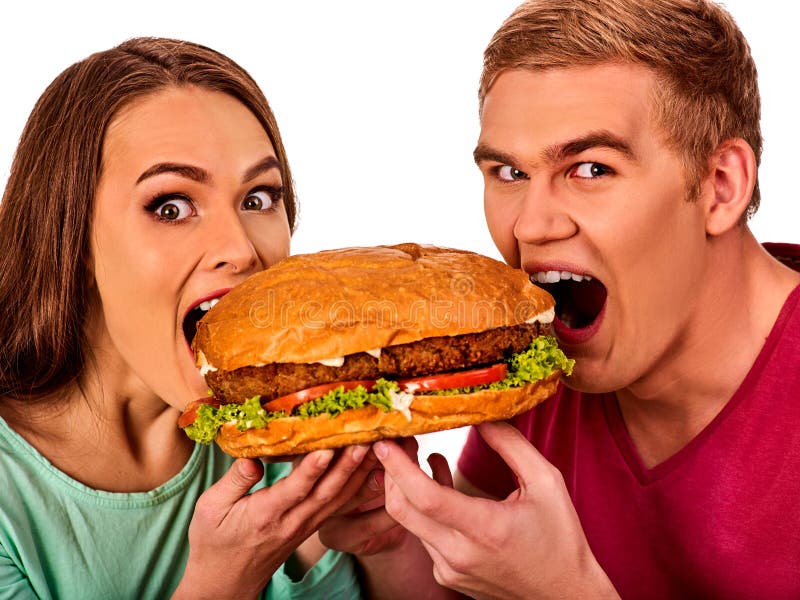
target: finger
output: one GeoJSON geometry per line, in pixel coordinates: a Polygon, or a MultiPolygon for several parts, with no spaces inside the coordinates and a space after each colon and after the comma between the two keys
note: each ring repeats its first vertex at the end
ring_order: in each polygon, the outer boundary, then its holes
{"type": "Polygon", "coordinates": [[[434,579],[441,585],[461,592],[466,594],[466,590],[459,589],[455,584],[457,580],[457,572],[453,567],[448,559],[434,547],[426,542],[422,542],[424,548],[430,557],[433,563],[433,571],[434,579]]]}
{"type": "MultiPolygon", "coordinates": [[[[360,445],[350,447],[344,450],[333,467],[317,485],[319,489],[314,491],[322,496],[329,492],[334,495],[338,495],[341,499],[335,509],[340,509],[345,503],[349,502],[364,489],[369,489],[366,483],[373,469],[380,464],[368,445],[360,445]]],[[[367,496],[367,500],[375,496],[367,496]]]]}
{"type": "Polygon", "coordinates": [[[554,468],[528,440],[513,426],[504,422],[487,422],[477,426],[479,433],[491,448],[496,451],[517,477],[521,489],[525,491],[540,478],[550,476],[554,468]]]}
{"type": "Polygon", "coordinates": [[[450,488],[454,488],[452,473],[446,458],[442,455],[438,453],[434,453],[427,458],[434,480],[443,485],[450,488]]]}
{"type": "Polygon", "coordinates": [[[361,486],[368,475],[369,471],[359,472],[358,468],[368,451],[368,447],[361,445],[346,448],[341,452],[336,460],[316,482],[308,496],[296,504],[291,510],[289,525],[311,531],[315,530],[321,522],[344,504],[361,486]]]}
{"type": "Polygon", "coordinates": [[[395,440],[395,443],[397,443],[411,459],[416,461],[418,457],[418,452],[419,446],[418,442],[415,437],[411,437],[407,438],[400,438],[395,440]]]}
{"type": "Polygon", "coordinates": [[[378,442],[374,447],[376,454],[386,470],[385,483],[386,505],[387,512],[406,528],[420,538],[438,546],[451,538],[454,532],[471,530],[487,516],[486,506],[477,499],[470,498],[431,479],[394,444],[390,442],[378,442]]]}
{"type": "MultiPolygon", "coordinates": [[[[372,469],[367,478],[365,483],[355,495],[336,512],[340,514],[346,514],[354,511],[363,512],[383,505],[384,489],[384,474],[383,467],[371,450],[360,467],[370,466],[372,469]]],[[[400,438],[395,441],[411,459],[417,461],[418,443],[414,437],[400,438]]]]}
{"type": "Polygon", "coordinates": [[[438,507],[443,505],[438,496],[441,490],[448,490],[431,480],[423,472],[423,476],[436,486],[438,491],[434,494],[426,493],[422,497],[417,496],[412,499],[404,492],[387,472],[385,485],[386,489],[385,509],[388,515],[423,542],[431,545],[436,548],[450,547],[459,527],[467,527],[474,526],[467,523],[461,523],[457,526],[445,525],[438,520],[441,515],[438,511],[438,507]]]}
{"type": "Polygon", "coordinates": [[[202,508],[217,522],[221,522],[228,513],[233,505],[250,491],[250,489],[263,477],[263,467],[259,461],[251,459],[237,459],[223,476],[202,494],[202,508]]]}
{"type": "MultiPolygon", "coordinates": [[[[423,500],[426,496],[431,497],[441,494],[454,498],[460,494],[433,480],[393,442],[387,441],[376,442],[373,448],[376,455],[383,465],[386,472],[387,480],[391,477],[393,481],[408,498],[423,500]]],[[[449,470],[446,460],[440,455],[430,455],[437,469],[437,476],[445,478],[443,470],[449,470]]],[[[423,509],[420,503],[417,509],[423,509]]],[[[451,481],[451,476],[445,479],[451,481]]]]}
{"type": "Polygon", "coordinates": [[[334,456],[334,450],[318,450],[305,455],[297,466],[285,477],[278,481],[269,488],[265,488],[257,492],[252,497],[268,497],[273,505],[269,509],[274,512],[283,513],[299,504],[308,497],[317,482],[322,476],[334,456]]]}
{"type": "Polygon", "coordinates": [[[368,512],[349,515],[329,517],[320,529],[320,540],[328,547],[339,551],[359,554],[364,552],[376,538],[385,534],[395,528],[400,526],[382,507],[368,512]]]}
{"type": "Polygon", "coordinates": [[[383,471],[382,466],[378,469],[374,469],[369,472],[358,491],[346,502],[334,513],[342,515],[354,512],[363,512],[369,508],[373,508],[383,505],[384,488],[383,471]]]}

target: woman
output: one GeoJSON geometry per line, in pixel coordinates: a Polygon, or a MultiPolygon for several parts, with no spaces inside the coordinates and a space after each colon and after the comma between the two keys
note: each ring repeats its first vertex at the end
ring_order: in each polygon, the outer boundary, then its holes
{"type": "Polygon", "coordinates": [[[216,52],[188,42],[139,37],[80,61],[59,75],[37,103],[22,134],[0,209],[0,294],[5,304],[0,321],[0,591],[2,597],[229,597],[301,597],[351,598],[358,594],[349,557],[325,551],[313,534],[322,521],[351,497],[369,471],[363,447],[309,454],[283,479],[268,487],[290,469],[274,465],[263,467],[259,461],[231,460],[213,447],[195,447],[175,425],[180,408],[206,390],[188,347],[200,304],[218,297],[253,273],[288,255],[295,212],[291,175],[275,119],[260,89],[238,65],[216,52]]]}

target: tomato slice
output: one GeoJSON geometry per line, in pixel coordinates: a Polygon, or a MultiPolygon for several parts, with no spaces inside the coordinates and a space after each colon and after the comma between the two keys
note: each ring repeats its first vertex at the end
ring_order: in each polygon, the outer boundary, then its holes
{"type": "Polygon", "coordinates": [[[407,379],[397,380],[402,390],[412,393],[419,391],[430,391],[474,386],[491,383],[504,379],[507,374],[507,366],[504,362],[488,367],[448,373],[441,373],[433,375],[407,379]]]}
{"type": "Polygon", "coordinates": [[[187,404],[183,412],[178,419],[178,428],[184,428],[194,423],[197,418],[198,410],[201,405],[210,405],[216,407],[221,406],[221,403],[215,397],[208,397],[195,400],[187,404]]]}
{"type": "Polygon", "coordinates": [[[344,390],[352,390],[359,386],[364,386],[369,392],[373,389],[375,384],[375,380],[354,380],[356,381],[335,382],[319,385],[308,388],[271,400],[263,405],[264,409],[270,412],[274,412],[285,411],[288,415],[295,407],[323,396],[330,391],[340,388],[344,388],[344,390]]]}
{"type": "MultiPolygon", "coordinates": [[[[480,385],[502,380],[507,374],[507,366],[504,362],[488,367],[398,380],[397,382],[402,390],[412,393],[419,391],[431,391],[480,385]]],[[[311,387],[271,400],[263,405],[264,409],[270,412],[284,411],[288,414],[297,406],[316,399],[335,389],[352,390],[361,385],[369,391],[373,391],[375,380],[355,380],[350,381],[326,383],[311,387]]],[[[196,419],[199,406],[206,404],[218,407],[222,404],[214,398],[202,398],[189,403],[179,418],[178,426],[183,428],[193,423],[196,419]]]]}

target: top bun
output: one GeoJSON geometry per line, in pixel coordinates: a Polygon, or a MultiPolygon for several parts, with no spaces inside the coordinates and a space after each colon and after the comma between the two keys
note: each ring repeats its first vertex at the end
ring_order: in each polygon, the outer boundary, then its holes
{"type": "Polygon", "coordinates": [[[292,256],[251,277],[225,295],[198,324],[194,345],[199,366],[209,365],[226,371],[271,363],[308,363],[420,340],[425,338],[475,333],[498,327],[517,325],[541,316],[554,307],[554,300],[547,292],[531,284],[526,274],[499,261],[467,251],[406,243],[392,246],[346,248],[292,256]]]}

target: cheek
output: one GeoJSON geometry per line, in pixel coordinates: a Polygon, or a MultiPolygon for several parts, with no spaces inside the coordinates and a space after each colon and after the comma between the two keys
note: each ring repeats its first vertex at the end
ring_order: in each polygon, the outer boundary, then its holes
{"type": "Polygon", "coordinates": [[[287,257],[290,251],[291,233],[287,220],[283,219],[266,224],[255,222],[246,223],[247,235],[253,244],[259,257],[266,268],[287,257]]]}
{"type": "MultiPolygon", "coordinates": [[[[99,294],[102,301],[102,308],[109,332],[118,348],[123,352],[137,350],[142,346],[152,346],[154,342],[152,338],[154,331],[165,330],[169,314],[165,308],[168,304],[167,296],[171,291],[171,282],[162,275],[165,271],[163,262],[150,268],[144,260],[133,264],[121,261],[114,265],[106,263],[107,271],[98,277],[97,284],[99,294]]],[[[158,340],[162,345],[164,340],[158,340]]]]}
{"type": "Polygon", "coordinates": [[[517,215],[510,203],[503,203],[485,198],[484,203],[485,218],[492,238],[496,246],[507,263],[519,267],[519,250],[518,241],[515,237],[514,231],[517,215]]]}
{"type": "MultiPolygon", "coordinates": [[[[138,235],[134,228],[118,229],[108,227],[96,233],[94,251],[95,278],[105,320],[110,334],[120,350],[137,348],[145,333],[156,327],[164,328],[164,318],[167,313],[162,309],[171,299],[176,278],[162,249],[153,247],[144,236],[138,235]]],[[[152,344],[152,340],[145,342],[152,344]]]]}

